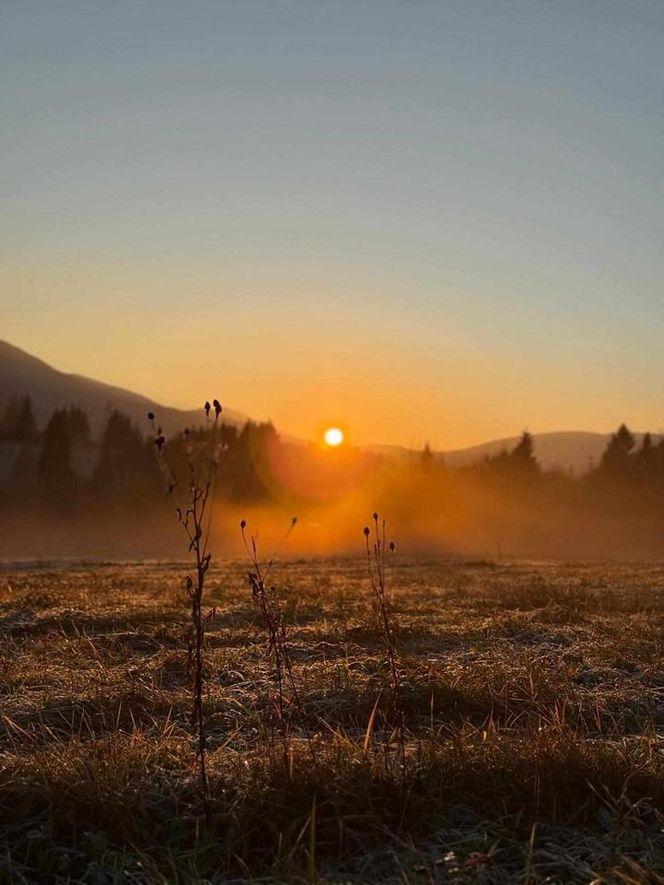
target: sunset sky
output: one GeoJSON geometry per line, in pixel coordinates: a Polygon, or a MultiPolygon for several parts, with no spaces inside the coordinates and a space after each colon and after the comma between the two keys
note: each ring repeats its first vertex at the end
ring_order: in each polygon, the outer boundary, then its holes
{"type": "Polygon", "coordinates": [[[528,430],[611,430],[624,419],[636,430],[664,429],[664,3],[616,0],[375,2],[364,0],[130,1],[0,2],[0,251],[0,336],[60,368],[128,387],[172,405],[192,407],[211,394],[257,418],[272,418],[280,429],[311,439],[327,424],[343,426],[352,442],[457,447],[528,430]]]}

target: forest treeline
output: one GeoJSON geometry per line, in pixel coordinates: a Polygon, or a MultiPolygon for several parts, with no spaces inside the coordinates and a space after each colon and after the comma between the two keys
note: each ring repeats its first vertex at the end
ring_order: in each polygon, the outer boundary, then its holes
{"type": "MultiPolygon", "coordinates": [[[[95,502],[135,507],[150,507],[164,496],[163,483],[154,450],[153,440],[149,437],[147,415],[145,433],[122,412],[109,409],[100,438],[93,440],[87,414],[76,405],[55,410],[42,431],[37,429],[30,398],[12,396],[0,417],[0,451],[4,450],[4,469],[0,485],[0,493],[5,501],[37,502],[57,508],[71,508],[84,503],[95,502]]],[[[263,450],[279,440],[273,425],[249,422],[241,428],[223,423],[218,429],[223,457],[220,461],[217,487],[233,500],[263,501],[270,497],[255,471],[263,450]]],[[[175,464],[186,467],[186,449],[205,437],[205,430],[194,428],[180,434],[168,443],[171,457],[175,464]]]]}
{"type": "MultiPolygon", "coordinates": [[[[581,475],[541,469],[531,434],[524,432],[515,447],[466,467],[451,467],[427,448],[404,459],[354,450],[321,453],[319,448],[282,440],[270,423],[248,423],[241,427],[222,423],[218,427],[221,454],[216,485],[219,495],[238,504],[283,505],[301,513],[304,508],[362,495],[362,504],[387,509],[420,534],[457,535],[502,537],[517,538],[566,539],[571,544],[582,529],[591,534],[598,529],[587,521],[590,514],[622,526],[611,537],[625,538],[629,530],[658,538],[664,521],[664,441],[646,434],[638,440],[623,423],[610,438],[600,461],[581,475]]],[[[29,397],[12,396],[0,416],[0,499],[5,510],[14,505],[43,512],[68,513],[98,505],[108,512],[164,510],[164,487],[148,425],[140,429],[123,413],[109,409],[100,437],[94,440],[86,414],[76,405],[55,410],[44,428],[37,427],[29,397]]],[[[190,451],[206,444],[203,413],[200,427],[184,431],[166,442],[169,461],[185,482],[190,451]]]]}

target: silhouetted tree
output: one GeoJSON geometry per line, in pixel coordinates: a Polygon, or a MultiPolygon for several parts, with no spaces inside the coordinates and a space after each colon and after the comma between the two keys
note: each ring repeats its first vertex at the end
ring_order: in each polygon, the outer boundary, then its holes
{"type": "Polygon", "coordinates": [[[92,486],[96,495],[106,500],[113,500],[131,504],[145,503],[160,490],[159,473],[150,444],[144,440],[138,428],[129,417],[115,409],[110,414],[101,440],[98,461],[93,474],[92,486]]]}
{"type": "Polygon", "coordinates": [[[71,438],[73,442],[87,442],[90,437],[90,428],[87,413],[78,406],[71,406],[67,411],[70,433],[71,438]]]}
{"type": "Polygon", "coordinates": [[[20,403],[17,425],[17,441],[26,442],[35,440],[38,436],[37,427],[32,407],[32,403],[29,396],[25,396],[20,403]]]}
{"type": "Polygon", "coordinates": [[[664,479],[664,438],[661,438],[656,447],[657,465],[658,475],[660,479],[664,479]]]}
{"type": "Polygon", "coordinates": [[[532,435],[524,430],[518,443],[510,450],[505,450],[494,456],[485,459],[482,471],[486,479],[495,479],[502,485],[515,488],[519,486],[530,485],[541,473],[540,467],[534,453],[534,441],[532,435]]]}
{"type": "Polygon", "coordinates": [[[428,472],[432,469],[434,462],[434,456],[432,452],[431,447],[427,441],[421,453],[420,458],[420,464],[423,469],[428,472]]]}
{"type": "Polygon", "coordinates": [[[272,423],[256,424],[248,421],[239,432],[232,448],[228,450],[225,457],[230,471],[230,490],[233,497],[242,500],[266,500],[270,498],[271,459],[279,443],[279,437],[272,423]]]}
{"type": "Polygon", "coordinates": [[[650,433],[645,433],[642,440],[641,445],[634,455],[636,471],[639,481],[643,484],[647,485],[653,483],[658,479],[660,459],[658,449],[654,444],[650,433]]]}
{"type": "Polygon", "coordinates": [[[76,483],[71,464],[71,458],[72,450],[68,416],[66,410],[57,410],[51,418],[44,432],[42,450],[38,465],[38,482],[40,489],[47,499],[55,503],[62,504],[71,500],[76,487],[76,483]]]}
{"type": "Polygon", "coordinates": [[[526,476],[535,476],[539,471],[539,465],[534,453],[535,449],[533,437],[529,432],[524,431],[520,440],[511,452],[510,457],[511,467],[516,471],[517,475],[526,476]]]}
{"type": "Polygon", "coordinates": [[[5,440],[13,440],[17,426],[20,407],[17,395],[12,395],[8,401],[3,411],[0,421],[0,439],[5,440]]]}
{"type": "Polygon", "coordinates": [[[614,476],[627,476],[630,470],[630,457],[635,447],[635,438],[624,422],[611,437],[602,458],[598,469],[602,473],[614,476]]]}
{"type": "Polygon", "coordinates": [[[14,394],[8,402],[0,419],[0,439],[8,441],[21,442],[27,442],[34,441],[37,437],[37,428],[30,397],[26,396],[20,399],[14,394]]]}

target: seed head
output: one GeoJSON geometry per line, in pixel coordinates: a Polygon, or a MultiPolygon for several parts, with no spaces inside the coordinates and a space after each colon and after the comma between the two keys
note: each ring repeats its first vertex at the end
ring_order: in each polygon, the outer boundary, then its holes
{"type": "Polygon", "coordinates": [[[240,523],[240,526],[243,531],[245,529],[247,525],[247,521],[244,519],[242,519],[240,523]]]}
{"type": "Polygon", "coordinates": [[[391,552],[394,552],[396,548],[395,542],[394,541],[390,541],[389,548],[391,552]]]}
{"type": "Polygon", "coordinates": [[[155,418],[155,416],[153,412],[151,410],[147,415],[149,421],[153,421],[155,418]]]}
{"type": "Polygon", "coordinates": [[[363,530],[364,535],[367,537],[369,536],[370,532],[370,530],[368,526],[365,526],[363,530]]]}
{"type": "Polygon", "coordinates": [[[210,405],[209,401],[206,401],[204,405],[204,408],[206,416],[209,416],[211,406],[210,405]]]}
{"type": "Polygon", "coordinates": [[[222,409],[221,405],[217,399],[214,399],[213,402],[214,409],[217,416],[221,413],[222,409]]]}
{"type": "Polygon", "coordinates": [[[297,516],[293,516],[292,519],[292,526],[294,526],[296,525],[298,521],[298,517],[297,516]]]}
{"type": "Polygon", "coordinates": [[[379,514],[376,512],[374,512],[372,516],[373,520],[376,522],[377,522],[379,518],[379,514]]]}

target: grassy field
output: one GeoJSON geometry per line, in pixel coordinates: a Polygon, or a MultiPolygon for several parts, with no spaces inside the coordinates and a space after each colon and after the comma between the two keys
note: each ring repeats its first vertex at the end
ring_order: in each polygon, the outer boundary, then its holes
{"type": "Polygon", "coordinates": [[[117,883],[226,881],[299,882],[659,882],[664,874],[664,565],[396,560],[390,574],[408,755],[405,773],[397,762],[385,651],[375,622],[363,560],[289,561],[276,568],[301,710],[289,704],[287,764],[275,727],[273,666],[262,621],[247,588],[245,563],[228,563],[210,570],[208,604],[217,608],[207,627],[207,705],[210,740],[211,815],[207,825],[202,815],[189,715],[191,704],[186,652],[187,600],[182,581],[187,567],[178,563],[5,566],[0,573],[0,882],[117,883]]]}

